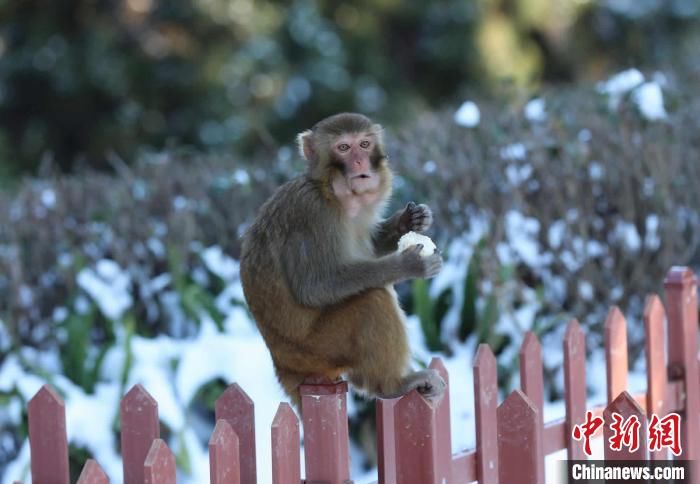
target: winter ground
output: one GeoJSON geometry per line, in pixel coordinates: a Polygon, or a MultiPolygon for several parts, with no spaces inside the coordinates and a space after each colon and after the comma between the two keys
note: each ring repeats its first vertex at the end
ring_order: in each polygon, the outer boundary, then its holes
{"type": "MultiPolygon", "coordinates": [[[[112,426],[122,393],[136,383],[141,383],[158,402],[161,421],[171,432],[170,447],[190,471],[182,471],[177,481],[184,484],[208,482],[209,465],[206,443],[214,422],[204,422],[191,408],[192,399],[202,386],[218,378],[241,385],[255,403],[257,468],[260,483],[271,483],[270,458],[270,426],[280,401],[286,400],[275,378],[267,349],[243,305],[237,262],[225,256],[219,247],[209,247],[200,254],[209,271],[225,281],[226,287],[217,297],[216,306],[226,317],[221,332],[210,318],[202,313],[198,333],[190,338],[127,336],[121,324],[117,324],[117,343],[110,348],[101,367],[99,382],[90,394],[63,376],[59,354],[26,348],[10,354],[0,367],[0,392],[12,393],[16,389],[27,402],[50,376],[51,382],[65,397],[69,442],[90,452],[115,483],[122,481],[122,470],[112,426]],[[120,383],[125,367],[129,369],[126,385],[120,383]]],[[[474,447],[474,427],[472,361],[477,348],[474,337],[462,343],[450,343],[452,357],[429,353],[417,317],[410,317],[407,324],[415,359],[428,363],[432,356],[441,356],[450,375],[452,446],[455,452],[474,447]]],[[[545,282],[545,290],[557,293],[566,281],[548,271],[553,257],[537,244],[540,222],[513,210],[506,215],[506,240],[498,248],[500,263],[524,262],[545,282]]],[[[79,273],[77,282],[90,302],[96,305],[105,317],[118,323],[132,305],[129,274],[110,260],[103,260],[79,273]]],[[[446,287],[456,287],[453,307],[448,310],[442,325],[443,337],[454,333],[458,321],[463,281],[476,244],[489,229],[489,220],[472,215],[472,231],[452,243],[443,272],[431,283],[430,292],[433,297],[446,287]]],[[[638,70],[630,69],[599,85],[600,92],[607,95],[612,110],[625,94],[631,94],[642,115],[650,121],[662,120],[667,117],[661,92],[666,79],[660,74],[646,80],[638,70]]],[[[517,343],[531,326],[540,305],[533,290],[524,294],[524,302],[515,313],[503,313],[495,325],[517,343]]],[[[500,156],[513,162],[506,174],[510,184],[516,186],[531,177],[532,167],[526,163],[527,148],[519,142],[503,147],[500,156]]],[[[595,348],[588,362],[589,407],[605,401],[605,370],[602,348],[595,348]]],[[[621,223],[614,234],[630,249],[658,246],[655,229],[659,221],[650,216],[647,237],[642,240],[632,223],[621,223]]],[[[29,443],[25,441],[17,458],[0,471],[1,483],[29,482],[29,443]]],[[[607,248],[600,242],[583,240],[577,253],[567,252],[565,263],[571,270],[607,248]]],[[[15,396],[0,408],[0,428],[19,425],[23,417],[23,401],[15,396]]],[[[480,123],[479,106],[468,100],[455,112],[455,123],[469,130],[480,123]]],[[[553,367],[562,359],[561,341],[550,337],[542,346],[546,366],[553,367]]],[[[376,481],[376,471],[365,472],[361,468],[360,450],[352,447],[353,477],[357,484],[376,481]]],[[[526,105],[524,115],[533,123],[547,118],[546,103],[536,98],[526,105]]],[[[559,482],[561,468],[558,461],[567,455],[561,451],[547,458],[547,483],[559,482]]],[[[546,236],[553,247],[566,236],[566,222],[552,224],[546,236]]],[[[630,390],[637,392],[645,388],[644,368],[636,366],[630,375],[630,390]]],[[[545,422],[564,417],[564,402],[545,404],[545,422]]],[[[152,279],[150,291],[159,292],[170,283],[168,274],[152,279]]],[[[578,287],[581,298],[592,298],[590,283],[580,280],[578,287]]],[[[7,332],[0,320],[0,349],[8,342],[7,332]]],[[[603,176],[602,168],[591,162],[590,177],[603,176]]],[[[512,358],[518,347],[512,344],[503,358],[512,358]]],[[[594,439],[594,447],[600,456],[602,439],[594,439]]],[[[0,437],[0,450],[13,444],[0,437]]],[[[56,308],[55,320],[60,320],[65,308],[56,308]]],[[[629,324],[630,331],[639,331],[640,324],[629,324]]],[[[348,399],[350,415],[354,412],[353,401],[348,399]]],[[[87,299],[78,300],[76,305],[87,304],[87,299]]],[[[558,385],[563,387],[561,372],[558,385]]]]}
{"type": "MultiPolygon", "coordinates": [[[[189,462],[190,474],[180,473],[179,483],[208,483],[209,466],[206,441],[200,437],[213,422],[200,422],[188,411],[189,403],[202,385],[216,378],[238,383],[255,403],[257,467],[261,484],[271,482],[270,465],[270,426],[279,403],[285,399],[275,378],[268,351],[254,324],[241,306],[230,306],[224,332],[219,332],[212,321],[204,318],[199,334],[194,338],[187,340],[159,336],[153,340],[134,336],[132,342],[133,363],[126,388],[140,382],[158,402],[161,421],[179,437],[168,443],[176,454],[185,455],[189,462]],[[178,360],[177,367],[171,363],[178,360]]],[[[98,384],[94,393],[89,395],[61,375],[57,355],[40,354],[26,348],[21,356],[56,374],[53,384],[65,394],[68,436],[71,443],[89,450],[115,483],[122,480],[121,460],[115,449],[112,422],[117,412],[120,395],[119,374],[124,363],[125,353],[122,345],[116,345],[107,356],[102,375],[103,383],[98,384]]],[[[454,452],[474,447],[475,430],[474,426],[472,362],[477,347],[471,340],[454,347],[454,355],[448,358],[426,351],[423,335],[417,318],[409,317],[408,330],[415,358],[428,362],[432,356],[441,356],[450,375],[452,442],[454,452]]],[[[17,357],[11,356],[0,369],[0,391],[7,391],[16,386],[25,399],[29,399],[44,382],[42,378],[25,370],[17,357]]],[[[588,378],[592,386],[591,405],[603,402],[605,393],[605,370],[602,355],[598,354],[589,359],[588,378]]],[[[28,471],[29,447],[26,441],[20,454],[3,473],[2,484],[11,484],[15,479],[30,482],[28,471]]],[[[376,470],[364,473],[360,467],[359,449],[353,448],[353,477],[358,484],[376,481],[376,470]]],[[[564,405],[561,401],[545,405],[545,420],[549,421],[564,417],[564,405]]],[[[555,460],[565,458],[565,452],[548,457],[548,482],[555,482],[561,469],[555,460]]],[[[21,408],[14,404],[1,419],[12,421],[21,418],[21,408]]],[[[644,388],[644,373],[637,371],[631,377],[631,389],[644,388]]],[[[231,293],[240,295],[240,285],[232,272],[231,293]]],[[[105,291],[103,305],[120,297],[105,291]]],[[[560,348],[547,348],[545,352],[561,352],[560,348]]],[[[354,413],[353,402],[349,398],[349,413],[354,413]]]]}

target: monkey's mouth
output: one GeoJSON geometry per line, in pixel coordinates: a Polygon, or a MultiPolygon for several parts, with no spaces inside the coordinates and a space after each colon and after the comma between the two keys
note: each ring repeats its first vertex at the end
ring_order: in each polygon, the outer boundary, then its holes
{"type": "Polygon", "coordinates": [[[357,194],[366,192],[371,191],[377,188],[379,184],[378,177],[374,176],[370,173],[360,173],[349,178],[349,184],[352,191],[357,194]]]}

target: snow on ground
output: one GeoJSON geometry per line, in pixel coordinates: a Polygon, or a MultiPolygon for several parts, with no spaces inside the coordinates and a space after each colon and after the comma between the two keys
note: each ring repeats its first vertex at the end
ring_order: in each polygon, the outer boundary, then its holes
{"type": "MultiPolygon", "coordinates": [[[[61,375],[60,361],[54,353],[41,353],[29,348],[8,357],[0,368],[0,391],[10,392],[15,387],[26,401],[45,383],[37,374],[36,368],[52,375],[52,385],[65,396],[68,435],[71,443],[89,449],[115,483],[122,480],[121,464],[111,426],[117,414],[121,393],[140,382],[158,402],[161,421],[173,435],[170,445],[175,453],[188,458],[190,473],[179,475],[179,482],[186,484],[207,482],[209,467],[206,443],[202,437],[202,422],[191,412],[190,404],[200,387],[216,379],[238,383],[255,403],[256,451],[259,483],[271,482],[270,426],[280,401],[286,400],[275,377],[267,348],[247,312],[237,301],[242,301],[242,290],[237,276],[238,264],[214,247],[205,249],[202,258],[211,272],[219,275],[228,284],[216,299],[217,307],[226,314],[222,332],[206,314],[201,316],[198,334],[186,339],[161,335],[155,338],[132,336],[130,346],[132,363],[125,388],[121,388],[120,379],[127,357],[124,329],[117,330],[117,342],[107,354],[94,393],[88,394],[61,375]],[[32,370],[26,363],[32,361],[32,370]]],[[[472,365],[477,346],[474,337],[464,343],[453,344],[451,357],[441,356],[450,376],[452,443],[454,452],[474,447],[475,431],[474,423],[472,365]]],[[[489,229],[489,219],[483,215],[472,214],[472,229],[450,245],[444,271],[432,282],[430,291],[433,297],[449,286],[454,288],[456,311],[462,302],[464,276],[477,244],[489,229]]],[[[127,275],[112,261],[103,261],[94,268],[81,271],[80,284],[106,316],[122,315],[130,303],[124,295],[130,283],[127,275]]],[[[509,240],[507,260],[520,259],[533,268],[546,268],[550,257],[537,242],[539,222],[511,211],[506,217],[506,235],[509,240]]],[[[534,294],[525,294],[523,303],[517,311],[505,313],[496,325],[517,339],[529,328],[539,307],[534,294]]],[[[598,404],[605,400],[605,368],[601,350],[596,350],[588,363],[589,404],[598,404]]],[[[418,317],[407,317],[407,331],[415,359],[426,364],[435,355],[427,350],[418,317]]],[[[2,476],[2,484],[9,484],[18,479],[28,482],[29,445],[25,442],[18,456],[2,476]]],[[[354,480],[359,484],[376,481],[376,470],[365,472],[359,467],[363,461],[359,449],[351,446],[354,480]]],[[[557,460],[565,457],[565,452],[547,458],[548,482],[556,482],[561,468],[557,460]]],[[[0,423],[14,423],[22,419],[20,400],[16,400],[6,414],[0,415],[0,423]]],[[[545,422],[564,417],[562,401],[545,405],[545,422]]],[[[556,246],[566,235],[566,222],[550,227],[548,237],[556,246]]],[[[636,368],[630,379],[630,388],[636,391],[645,387],[643,368],[636,368]]],[[[458,314],[447,313],[443,328],[443,337],[456,330],[458,314]]],[[[622,223],[619,236],[628,246],[637,244],[630,227],[622,223]]],[[[583,258],[596,252],[582,242],[572,257],[583,258]]],[[[550,359],[561,353],[561,340],[544,354],[550,359]]],[[[581,280],[580,290],[585,294],[591,292],[581,280]]],[[[354,406],[349,398],[350,413],[354,406]]]]}
{"type": "Polygon", "coordinates": [[[653,74],[651,81],[646,81],[644,76],[638,69],[629,69],[613,76],[606,81],[598,84],[598,91],[608,96],[610,109],[617,109],[623,98],[629,93],[643,117],[650,121],[658,121],[668,119],[664,106],[662,87],[667,83],[664,75],[660,73],[653,74]]]}

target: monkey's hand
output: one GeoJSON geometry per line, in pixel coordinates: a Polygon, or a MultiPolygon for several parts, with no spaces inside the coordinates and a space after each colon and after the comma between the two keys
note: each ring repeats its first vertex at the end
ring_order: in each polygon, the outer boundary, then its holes
{"type": "Polygon", "coordinates": [[[410,278],[431,278],[437,275],[442,268],[443,262],[440,253],[436,251],[434,254],[424,257],[420,255],[423,245],[417,244],[406,249],[399,254],[402,266],[410,278]]]}
{"type": "Polygon", "coordinates": [[[402,214],[400,215],[398,223],[398,228],[400,235],[402,235],[410,231],[422,233],[429,229],[433,220],[432,210],[426,204],[417,204],[411,200],[407,205],[402,214]]]}

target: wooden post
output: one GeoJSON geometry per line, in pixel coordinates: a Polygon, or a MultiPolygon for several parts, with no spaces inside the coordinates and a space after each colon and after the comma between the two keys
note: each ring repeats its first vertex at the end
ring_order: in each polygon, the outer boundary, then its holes
{"type": "Polygon", "coordinates": [[[350,481],[349,462],[347,404],[346,400],[347,388],[347,382],[331,382],[327,380],[313,378],[305,381],[300,388],[302,400],[302,416],[304,428],[305,461],[306,477],[307,483],[318,481],[330,484],[344,484],[350,481]]]}
{"type": "Polygon", "coordinates": [[[256,484],[256,463],[254,403],[241,387],[233,382],[215,402],[215,417],[217,421],[222,419],[227,421],[237,436],[239,443],[240,475],[240,481],[244,484],[256,484]]]}
{"type": "Polygon", "coordinates": [[[36,483],[47,484],[69,484],[69,474],[68,451],[64,403],[60,396],[48,385],[43,385],[40,389],[28,403],[29,437],[30,447],[32,480],[36,483]]]}
{"type": "Polygon", "coordinates": [[[299,484],[301,478],[300,467],[300,436],[299,421],[291,406],[287,403],[281,403],[273,420],[271,428],[272,472],[272,476],[273,484],[299,484]]]}
{"type": "Polygon", "coordinates": [[[499,457],[500,461],[498,482],[505,483],[515,483],[544,484],[544,465],[542,419],[537,408],[521,390],[514,390],[497,409],[498,427],[499,457]]]}
{"type": "Polygon", "coordinates": [[[619,394],[627,389],[628,365],[628,354],[627,341],[626,322],[624,316],[616,305],[610,309],[605,322],[605,347],[606,363],[607,391],[608,403],[612,402],[619,394]]]}
{"type": "Polygon", "coordinates": [[[426,399],[415,390],[413,390],[399,399],[395,406],[396,450],[396,484],[411,484],[415,483],[428,484],[440,484],[438,445],[437,402],[431,402],[426,399]]]}
{"type": "Polygon", "coordinates": [[[474,390],[475,423],[476,427],[476,456],[477,478],[480,483],[498,482],[499,464],[497,416],[498,399],[497,368],[496,360],[489,346],[485,344],[480,344],[477,351],[473,368],[474,390]]]}
{"type": "MultiPolygon", "coordinates": [[[[682,267],[673,267],[669,272],[664,282],[668,320],[668,362],[670,380],[682,380],[685,385],[685,411],[681,413],[681,436],[682,452],[678,459],[696,461],[700,460],[700,399],[700,372],[698,368],[698,316],[697,279],[690,269],[682,267]]],[[[693,484],[700,484],[700,467],[696,464],[691,471],[693,484]]]]}
{"type": "Polygon", "coordinates": [[[175,458],[165,442],[161,439],[155,439],[152,444],[146,457],[144,464],[144,484],[176,484],[176,463],[175,458]]]}
{"type": "Polygon", "coordinates": [[[100,465],[94,459],[88,459],[86,462],[78,479],[77,484],[108,484],[109,480],[100,465]]]}
{"type": "Polygon", "coordinates": [[[446,383],[445,392],[436,404],[437,441],[438,449],[438,481],[442,484],[452,484],[452,453],[450,415],[450,402],[449,375],[441,359],[436,357],[431,360],[429,368],[437,371],[446,383]]]}
{"type": "Polygon", "coordinates": [[[122,399],[120,405],[121,433],[121,444],[125,484],[142,484],[144,480],[144,462],[154,440],[160,437],[160,430],[158,414],[158,405],[154,398],[138,383],[132,387],[122,399]]]}
{"type": "Polygon", "coordinates": [[[565,438],[569,460],[586,460],[586,455],[582,446],[572,438],[573,427],[584,422],[586,407],[586,346],[585,335],[577,320],[572,320],[567,327],[564,339],[564,368],[565,390],[566,420],[565,430],[566,434],[565,438]]]}
{"type": "Polygon", "coordinates": [[[221,419],[216,422],[214,430],[208,444],[210,468],[210,478],[211,484],[240,484],[239,440],[233,429],[226,420],[221,419]]]}
{"type": "Polygon", "coordinates": [[[394,415],[395,405],[399,398],[391,399],[376,398],[376,404],[377,440],[378,466],[378,484],[396,484],[396,469],[395,428],[394,415]]]}
{"type": "Polygon", "coordinates": [[[644,412],[634,399],[627,391],[623,391],[616,399],[607,406],[603,413],[604,423],[604,452],[606,460],[642,460],[646,459],[647,451],[647,422],[644,412]],[[615,422],[613,416],[615,413],[621,416],[624,422],[631,417],[636,417],[639,423],[638,434],[638,448],[633,451],[623,445],[621,450],[617,451],[612,449],[610,439],[614,434],[612,426],[615,422]]]}
{"type": "MultiPolygon", "coordinates": [[[[646,412],[648,422],[654,413],[660,418],[664,418],[666,414],[667,373],[666,360],[665,328],[664,326],[666,317],[663,306],[658,296],[652,295],[647,298],[645,305],[644,318],[646,338],[645,343],[647,374],[647,391],[646,412]]],[[[667,449],[652,451],[648,457],[652,460],[666,460],[668,456],[667,449]]]]}

